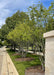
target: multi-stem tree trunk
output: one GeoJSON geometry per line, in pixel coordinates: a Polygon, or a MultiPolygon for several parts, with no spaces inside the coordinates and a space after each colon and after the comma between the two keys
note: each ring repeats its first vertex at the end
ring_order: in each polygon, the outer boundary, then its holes
{"type": "Polygon", "coordinates": [[[42,66],[42,70],[45,70],[45,65],[44,67],[45,63],[44,64],[45,61],[44,54],[43,50],[44,52],[44,47],[42,46],[43,47],[39,46],[40,50],[38,51],[40,52],[42,48],[43,57],[41,54],[39,58],[42,66]]]}

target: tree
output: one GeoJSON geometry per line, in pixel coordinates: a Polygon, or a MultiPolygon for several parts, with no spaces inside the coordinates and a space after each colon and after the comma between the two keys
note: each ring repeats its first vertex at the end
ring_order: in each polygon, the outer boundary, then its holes
{"type": "Polygon", "coordinates": [[[6,19],[6,23],[9,29],[11,30],[15,28],[17,22],[19,24],[20,21],[21,23],[25,22],[25,19],[26,21],[28,17],[29,18],[27,14],[24,12],[17,11],[14,15],[13,13],[13,16],[9,17],[6,19]]]}
{"type": "Polygon", "coordinates": [[[19,45],[19,46],[22,51],[22,57],[23,55],[23,47],[27,44],[29,44],[27,43],[31,41],[31,32],[33,31],[31,31],[29,26],[28,25],[24,23],[22,25],[20,22],[19,26],[17,23],[17,26],[13,31],[9,32],[8,36],[7,37],[8,39],[13,41],[14,42],[19,45]]]}
{"type": "Polygon", "coordinates": [[[48,11],[49,15],[48,16],[48,23],[46,27],[47,31],[54,30],[54,6],[53,2],[51,2],[51,6],[49,6],[48,11]]]}
{"type": "MultiPolygon", "coordinates": [[[[42,4],[42,3],[37,4],[39,5],[34,5],[29,7],[29,13],[30,19],[32,22],[32,32],[33,30],[32,35],[32,40],[31,44],[32,44],[32,49],[34,49],[33,47],[36,46],[35,48],[37,47],[41,50],[42,50],[43,53],[44,51],[43,43],[44,44],[43,34],[46,30],[45,29],[47,22],[47,15],[48,13],[46,9],[42,4]]],[[[42,61],[42,56],[39,57],[41,62],[42,68],[43,70],[44,68],[44,63],[42,61]]]]}
{"type": "Polygon", "coordinates": [[[7,35],[9,31],[9,30],[6,24],[4,24],[1,28],[1,33],[3,40],[6,39],[7,35]]]}

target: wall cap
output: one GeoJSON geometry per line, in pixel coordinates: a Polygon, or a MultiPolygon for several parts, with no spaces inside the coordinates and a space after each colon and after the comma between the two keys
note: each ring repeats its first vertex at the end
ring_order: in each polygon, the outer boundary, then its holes
{"type": "Polygon", "coordinates": [[[54,30],[47,32],[43,34],[43,37],[46,38],[50,37],[54,37],[54,30]]]}

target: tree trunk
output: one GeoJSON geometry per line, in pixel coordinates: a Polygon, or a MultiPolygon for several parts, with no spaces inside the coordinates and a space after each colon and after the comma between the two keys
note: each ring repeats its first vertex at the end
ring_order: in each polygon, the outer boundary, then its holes
{"type": "MultiPolygon", "coordinates": [[[[45,70],[44,61],[43,57],[45,56],[41,56],[39,57],[41,64],[43,72],[45,70]]],[[[39,49],[39,53],[40,52],[42,48],[39,44],[40,51],[39,49]]],[[[43,52],[42,51],[42,53],[43,53],[43,52]]]]}
{"type": "Polygon", "coordinates": [[[20,45],[19,47],[19,52],[20,50],[20,45]]]}
{"type": "Polygon", "coordinates": [[[32,45],[32,51],[33,49],[33,43],[32,45]]]}
{"type": "Polygon", "coordinates": [[[11,46],[11,52],[12,50],[12,44],[11,46]]]}
{"type": "Polygon", "coordinates": [[[36,47],[38,46],[35,46],[34,51],[34,55],[36,52],[36,47]]]}
{"type": "Polygon", "coordinates": [[[14,52],[16,49],[16,45],[14,43],[14,52]]]}
{"type": "Polygon", "coordinates": [[[28,44],[27,42],[27,44],[27,52],[29,47],[28,44]]]}
{"type": "Polygon", "coordinates": [[[22,49],[22,59],[24,56],[23,50],[22,49]]]}

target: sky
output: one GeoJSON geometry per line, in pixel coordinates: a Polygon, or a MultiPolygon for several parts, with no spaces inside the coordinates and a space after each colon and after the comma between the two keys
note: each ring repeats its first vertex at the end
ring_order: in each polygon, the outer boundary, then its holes
{"type": "Polygon", "coordinates": [[[16,12],[19,10],[21,11],[25,11],[26,12],[28,7],[31,6],[33,5],[31,4],[36,4],[40,1],[41,1],[46,8],[48,8],[50,5],[51,1],[52,1],[54,0],[0,0],[0,29],[2,25],[6,23],[5,22],[6,18],[11,16],[16,12]]]}

